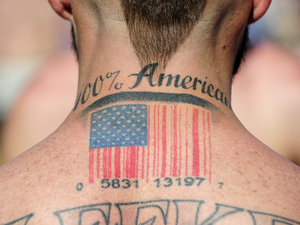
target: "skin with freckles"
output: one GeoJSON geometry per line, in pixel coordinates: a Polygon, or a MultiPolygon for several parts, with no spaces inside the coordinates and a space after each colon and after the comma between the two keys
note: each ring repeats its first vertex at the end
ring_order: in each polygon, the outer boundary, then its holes
{"type": "MultiPolygon", "coordinates": [[[[137,2],[113,0],[111,6],[108,1],[50,0],[51,5],[59,14],[73,23],[79,54],[79,81],[77,97],[73,110],[60,128],[46,139],[0,169],[1,179],[6,181],[0,185],[0,198],[5,207],[1,209],[1,223],[6,224],[210,224],[299,224],[299,168],[288,162],[258,141],[240,124],[231,109],[230,85],[234,62],[248,22],[259,19],[268,7],[269,1],[207,1],[197,21],[189,34],[170,56],[165,65],[160,61],[143,63],[131,36],[129,22],[123,16],[123,20],[112,20],[116,15],[127,15],[123,2],[132,6],[137,2]]],[[[172,6],[161,4],[162,11],[172,6]]],[[[142,32],[142,27],[134,27],[142,32]]]]}

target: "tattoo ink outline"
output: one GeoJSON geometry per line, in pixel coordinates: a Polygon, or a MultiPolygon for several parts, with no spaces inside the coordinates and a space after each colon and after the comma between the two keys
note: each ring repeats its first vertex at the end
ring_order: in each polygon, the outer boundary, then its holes
{"type": "MultiPolygon", "coordinates": [[[[138,221],[138,218],[140,209],[155,207],[159,209],[162,213],[164,221],[164,225],[167,225],[168,216],[170,204],[170,200],[154,200],[153,201],[131,202],[133,203],[116,203],[115,205],[119,211],[120,215],[120,225],[123,225],[123,216],[122,211],[120,206],[136,205],[149,204],[149,205],[137,207],[137,213],[135,223],[136,225],[138,221]],[[155,203],[163,203],[167,204],[166,210],[164,213],[164,211],[159,205],[155,205],[155,203]]],[[[150,221],[152,220],[149,220],[146,222],[150,221]]]]}
{"type": "Polygon", "coordinates": [[[112,204],[110,203],[103,203],[99,204],[89,205],[77,207],[69,209],[58,211],[57,211],[53,213],[59,221],[60,225],[65,225],[62,217],[61,216],[62,213],[64,213],[72,211],[81,210],[79,213],[78,224],[82,224],[81,222],[82,216],[84,212],[92,211],[96,210],[101,212],[105,220],[105,224],[108,225],[109,225],[110,220],[111,208],[112,204]],[[105,213],[103,210],[104,209],[94,208],[98,206],[99,207],[104,206],[108,207],[108,211],[106,216],[105,213]]]}
{"type": "Polygon", "coordinates": [[[30,214],[19,219],[15,220],[15,221],[4,224],[5,225],[12,225],[17,223],[23,220],[25,220],[25,221],[24,225],[27,225],[28,221],[34,216],[33,212],[32,214],[30,214]]]}
{"type": "Polygon", "coordinates": [[[286,223],[284,224],[288,225],[292,225],[297,224],[295,225],[300,225],[300,222],[299,222],[292,220],[279,216],[271,214],[260,212],[248,210],[247,211],[251,216],[254,225],[258,225],[254,215],[256,214],[257,215],[269,216],[275,218],[277,218],[272,220],[272,225],[277,225],[274,222],[286,223]],[[286,221],[281,221],[284,220],[286,221]],[[295,224],[290,224],[293,223],[295,224]]]}

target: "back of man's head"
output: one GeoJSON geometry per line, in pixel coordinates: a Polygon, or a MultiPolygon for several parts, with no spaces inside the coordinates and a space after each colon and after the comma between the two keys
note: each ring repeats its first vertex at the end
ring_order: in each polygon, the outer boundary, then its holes
{"type": "MultiPolygon", "coordinates": [[[[234,75],[242,59],[248,43],[247,25],[261,17],[267,8],[264,0],[228,0],[224,1],[190,0],[177,1],[171,0],[103,0],[72,0],[72,11],[74,18],[75,30],[77,42],[81,42],[81,37],[87,37],[89,34],[86,29],[95,28],[99,31],[92,36],[98,36],[106,32],[114,32],[117,27],[122,24],[126,24],[126,28],[140,65],[144,66],[150,63],[159,63],[164,69],[171,58],[174,55],[189,36],[193,36],[193,48],[198,49],[204,52],[208,50],[216,53],[218,48],[226,47],[226,50],[234,55],[232,61],[236,65],[232,68],[234,75]],[[110,26],[106,26],[113,21],[119,21],[118,25],[110,26]],[[89,24],[88,21],[94,21],[89,24]]],[[[50,2],[61,0],[49,0],[50,2]]],[[[64,7],[69,4],[65,3],[64,7]]]]}
{"type": "Polygon", "coordinates": [[[182,43],[184,42],[200,18],[206,4],[206,0],[199,1],[197,0],[187,0],[183,1],[175,0],[158,0],[154,1],[150,0],[139,1],[133,0],[121,0],[121,4],[129,31],[131,40],[141,64],[144,65],[155,62],[159,62],[164,66],[182,43]]]}

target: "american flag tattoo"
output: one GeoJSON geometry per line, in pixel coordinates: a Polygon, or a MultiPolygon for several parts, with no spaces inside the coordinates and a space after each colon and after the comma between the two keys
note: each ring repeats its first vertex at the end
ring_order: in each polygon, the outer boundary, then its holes
{"type": "Polygon", "coordinates": [[[89,182],[94,183],[94,177],[106,179],[115,178],[139,178],[144,179],[148,182],[152,178],[162,177],[191,176],[197,177],[201,176],[208,177],[210,182],[212,178],[212,156],[210,111],[197,107],[183,107],[174,105],[142,104],[127,104],[114,106],[99,110],[91,114],[89,170],[89,182]]]}

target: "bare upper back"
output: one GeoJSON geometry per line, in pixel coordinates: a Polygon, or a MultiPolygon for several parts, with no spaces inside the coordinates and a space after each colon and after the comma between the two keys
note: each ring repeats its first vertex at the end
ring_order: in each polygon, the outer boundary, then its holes
{"type": "MultiPolygon", "coordinates": [[[[91,224],[133,224],[136,219],[138,224],[170,224],[273,224],[277,223],[288,224],[300,224],[300,208],[299,201],[300,169],[260,143],[245,131],[240,129],[236,130],[239,125],[234,125],[226,127],[216,125],[211,135],[206,141],[211,143],[211,153],[208,143],[206,163],[206,173],[204,169],[204,157],[200,162],[200,172],[198,176],[194,174],[183,170],[176,177],[168,172],[172,170],[168,168],[164,178],[153,165],[153,152],[139,151],[145,157],[133,165],[132,156],[126,159],[126,154],[133,154],[132,150],[125,150],[125,155],[121,154],[121,164],[127,166],[128,171],[122,169],[120,177],[109,176],[109,168],[112,174],[116,172],[114,167],[116,156],[108,153],[104,161],[105,153],[94,152],[94,163],[100,162],[100,168],[94,167],[94,183],[90,183],[91,163],[91,152],[87,154],[88,145],[86,132],[87,127],[82,123],[71,125],[67,123],[46,140],[11,162],[3,166],[0,171],[1,177],[0,196],[3,206],[0,211],[1,219],[1,224],[15,221],[9,224],[29,224],[75,224],[79,222],[91,224]],[[139,175],[129,175],[134,169],[139,175]],[[97,177],[98,168],[101,176],[97,177]]],[[[178,153],[178,162],[183,164],[185,147],[178,145],[182,150],[181,161],[178,153]]],[[[188,149],[188,154],[192,157],[195,146],[188,149]]],[[[168,157],[174,158],[174,151],[168,150],[168,157]]],[[[160,152],[157,161],[163,157],[163,152],[160,152]]],[[[185,134],[182,127],[181,135],[185,134]]]]}

